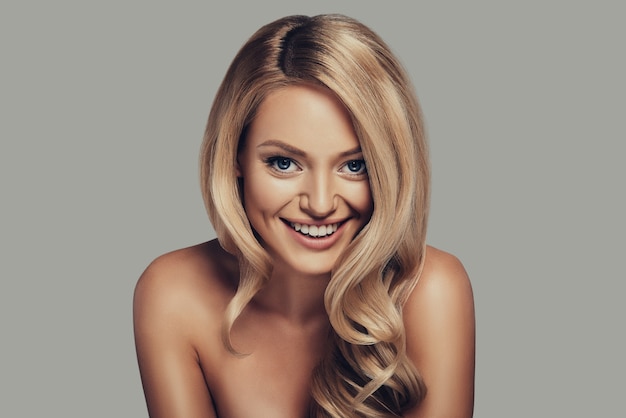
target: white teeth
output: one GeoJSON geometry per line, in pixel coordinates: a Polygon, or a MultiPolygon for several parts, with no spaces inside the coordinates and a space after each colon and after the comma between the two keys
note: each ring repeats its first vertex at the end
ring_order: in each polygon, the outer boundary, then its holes
{"type": "Polygon", "coordinates": [[[339,223],[330,224],[326,225],[311,225],[296,223],[290,223],[290,225],[294,230],[303,234],[304,235],[308,235],[312,237],[324,237],[332,234],[338,230],[339,223]]]}

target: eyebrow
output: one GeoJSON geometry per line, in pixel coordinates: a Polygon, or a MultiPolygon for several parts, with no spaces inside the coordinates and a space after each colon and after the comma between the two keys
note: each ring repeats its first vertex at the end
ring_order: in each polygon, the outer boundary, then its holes
{"type": "MultiPolygon", "coordinates": [[[[286,143],[279,140],[270,139],[258,145],[257,148],[274,146],[282,149],[294,155],[306,157],[306,152],[298,148],[292,146],[286,143]]],[[[340,156],[343,157],[361,153],[362,151],[360,145],[354,148],[340,153],[340,156]]]]}

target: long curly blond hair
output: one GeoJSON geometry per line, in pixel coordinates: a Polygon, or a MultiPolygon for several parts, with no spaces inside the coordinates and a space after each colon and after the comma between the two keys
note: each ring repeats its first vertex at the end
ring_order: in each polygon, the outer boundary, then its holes
{"type": "Polygon", "coordinates": [[[370,220],[337,261],[325,293],[325,305],[332,328],[331,347],[313,373],[311,417],[394,417],[420,402],[426,391],[422,378],[406,354],[402,308],[420,275],[424,260],[430,177],[426,143],[421,113],[413,88],[403,68],[380,37],[360,22],[342,15],[287,16],[262,27],[242,47],[231,64],[217,92],[209,117],[201,153],[201,185],[207,210],[222,247],[238,257],[240,268],[239,286],[226,311],[222,331],[224,343],[231,352],[236,353],[230,338],[230,331],[235,320],[272,274],[272,260],[256,239],[243,207],[236,171],[237,153],[260,104],[270,93],[286,86],[301,83],[315,83],[326,87],[336,95],[349,112],[366,161],[374,209],[370,220]]]}

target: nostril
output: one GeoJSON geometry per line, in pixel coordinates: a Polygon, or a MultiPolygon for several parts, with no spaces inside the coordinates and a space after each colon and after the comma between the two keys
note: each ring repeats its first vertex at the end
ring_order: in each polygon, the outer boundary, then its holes
{"type": "Polygon", "coordinates": [[[337,207],[336,198],[326,199],[311,199],[310,197],[306,197],[301,200],[300,208],[308,215],[314,219],[322,219],[326,218],[336,211],[337,207]]]}

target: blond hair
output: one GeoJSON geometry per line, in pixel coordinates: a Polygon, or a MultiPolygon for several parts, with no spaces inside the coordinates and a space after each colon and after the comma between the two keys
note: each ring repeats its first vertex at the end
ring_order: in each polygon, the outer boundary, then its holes
{"type": "Polygon", "coordinates": [[[236,171],[237,153],[260,104],[273,90],[299,83],[313,83],[324,86],[336,95],[349,112],[366,161],[374,209],[370,220],[337,261],[325,293],[325,306],[333,329],[332,347],[315,370],[312,382],[312,416],[351,417],[395,417],[421,400],[426,389],[418,372],[406,355],[402,307],[418,279],[423,265],[429,194],[429,166],[421,112],[408,77],[385,43],[371,30],[356,20],[340,15],[320,15],[315,17],[293,16],[282,18],[259,29],[236,55],[216,95],[209,117],[201,153],[201,184],[207,211],[222,246],[238,257],[240,268],[239,287],[227,309],[223,324],[223,340],[228,349],[235,352],[230,339],[230,330],[234,322],[271,274],[272,261],[255,237],[243,207],[236,171]]]}

